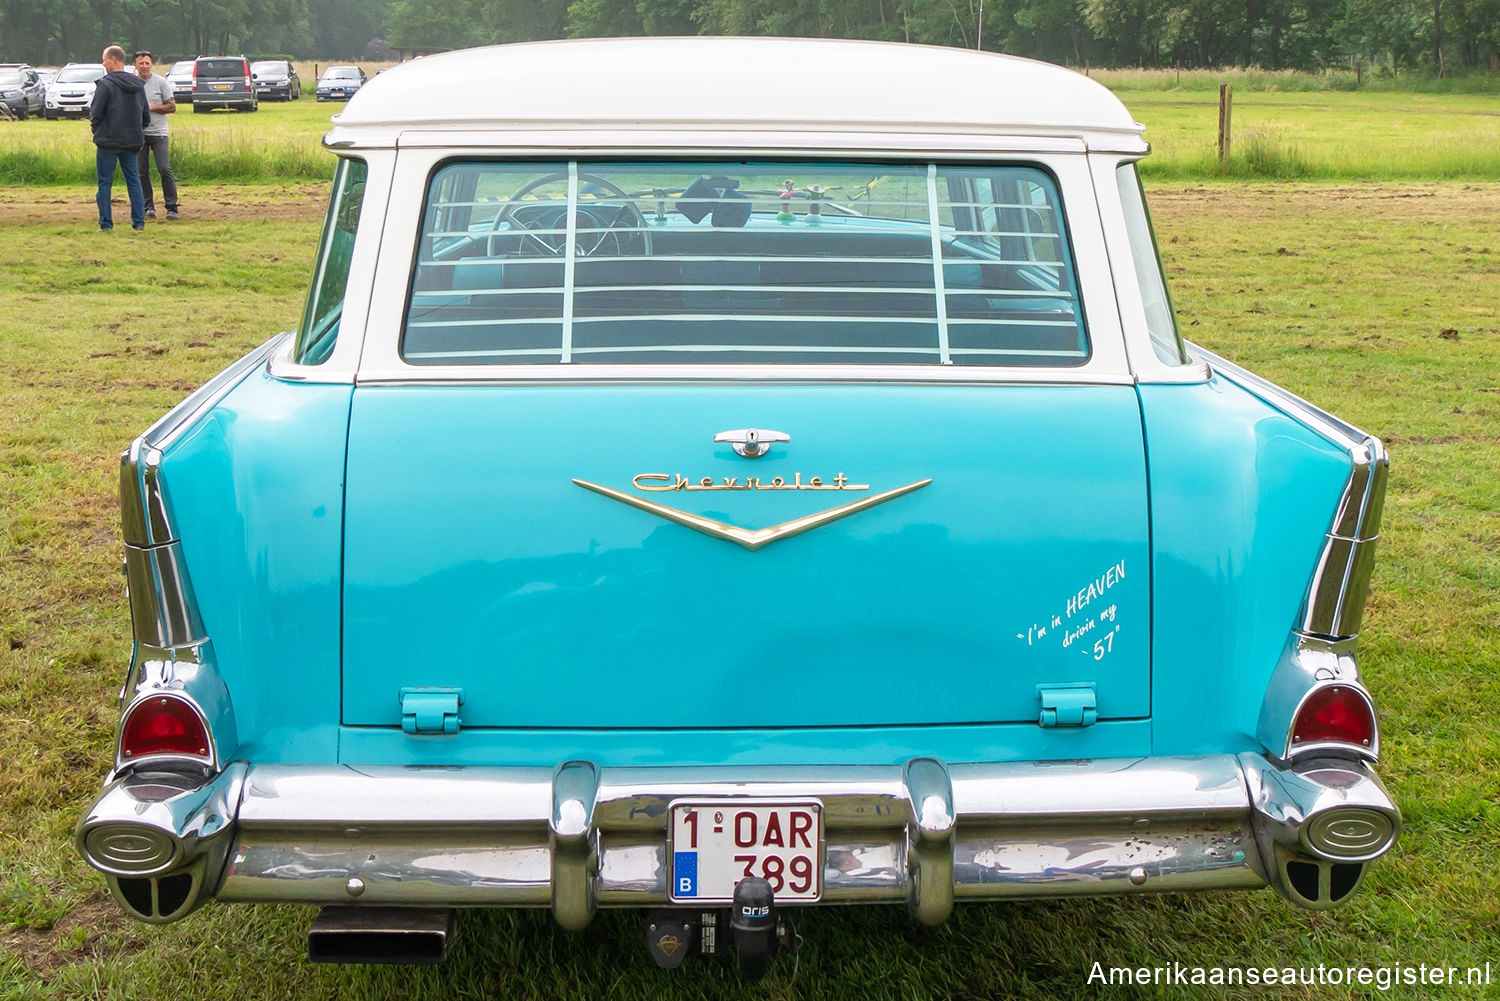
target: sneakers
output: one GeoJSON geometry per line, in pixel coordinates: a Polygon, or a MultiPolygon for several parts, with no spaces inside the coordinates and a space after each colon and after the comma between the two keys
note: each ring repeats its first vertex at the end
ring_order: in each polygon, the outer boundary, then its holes
{"type": "Polygon", "coordinates": [[[156,219],[157,215],[154,207],[149,207],[145,209],[144,215],[147,219],[156,219]]]}
{"type": "Polygon", "coordinates": [[[178,212],[175,210],[168,210],[165,217],[169,221],[176,221],[178,218],[178,212]]]}

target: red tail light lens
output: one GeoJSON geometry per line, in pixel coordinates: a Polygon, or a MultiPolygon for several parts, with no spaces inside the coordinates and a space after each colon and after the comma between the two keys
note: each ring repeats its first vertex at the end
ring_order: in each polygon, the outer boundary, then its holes
{"type": "Polygon", "coordinates": [[[206,727],[193,707],[178,697],[154,696],[133,707],[122,726],[121,755],[123,759],[136,759],[147,755],[172,754],[200,757],[208,755],[209,737],[206,727]]]}
{"type": "Polygon", "coordinates": [[[1345,686],[1330,686],[1315,691],[1304,701],[1294,721],[1292,751],[1299,747],[1322,742],[1334,742],[1350,744],[1368,750],[1374,747],[1376,731],[1373,713],[1367,700],[1356,689],[1345,686]]]}

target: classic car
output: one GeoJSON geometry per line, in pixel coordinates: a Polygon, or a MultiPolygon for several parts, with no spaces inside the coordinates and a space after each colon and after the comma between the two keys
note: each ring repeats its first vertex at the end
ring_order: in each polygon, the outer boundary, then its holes
{"type": "Polygon", "coordinates": [[[338,167],[304,316],[164,415],[122,455],[123,531],[135,644],[111,773],[77,827],[77,845],[124,909],[144,922],[175,922],[208,901],[322,904],[307,943],[318,961],[437,961],[459,908],[543,906],[574,930],[601,908],[640,908],[657,964],[718,953],[756,977],[813,904],[905,903],[919,923],[940,924],[959,902],[1271,887],[1302,908],[1342,905],[1397,836],[1401,817],[1375,773],[1378,717],[1355,660],[1388,468],[1380,441],[1179,336],[1142,191],[1143,128],[1107,90],[1078,73],[1021,58],[890,43],[752,39],[635,39],[532,43],[435,55],[383,73],[355,95],[324,140],[338,167]]]}

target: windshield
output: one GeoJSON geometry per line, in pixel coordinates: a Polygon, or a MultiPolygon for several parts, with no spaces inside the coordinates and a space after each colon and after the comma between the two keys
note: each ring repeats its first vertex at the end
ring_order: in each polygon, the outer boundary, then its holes
{"type": "Polygon", "coordinates": [[[167,75],[168,77],[181,78],[191,78],[193,74],[193,63],[186,63],[184,64],[174,64],[167,75]]]}
{"type": "Polygon", "coordinates": [[[403,358],[413,364],[676,363],[1077,366],[1090,356],[1057,184],[1043,169],[1015,164],[739,162],[713,163],[452,163],[431,181],[402,344],[403,358]]]}
{"type": "Polygon", "coordinates": [[[325,72],[323,79],[327,80],[338,79],[357,79],[359,74],[358,68],[353,67],[332,67],[325,72]]]}
{"type": "Polygon", "coordinates": [[[106,74],[102,65],[93,66],[71,67],[62,69],[55,81],[61,83],[76,83],[96,81],[106,74]]]}
{"type": "Polygon", "coordinates": [[[288,71],[287,64],[283,61],[265,61],[252,64],[252,72],[257,74],[266,75],[287,75],[288,71]]]}
{"type": "Polygon", "coordinates": [[[197,62],[197,78],[219,78],[244,77],[246,73],[244,60],[236,59],[230,60],[201,60],[197,62]]]}

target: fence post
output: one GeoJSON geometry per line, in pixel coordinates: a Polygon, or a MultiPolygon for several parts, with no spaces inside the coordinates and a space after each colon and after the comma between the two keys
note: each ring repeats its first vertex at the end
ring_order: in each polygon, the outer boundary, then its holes
{"type": "Polygon", "coordinates": [[[1222,170],[1227,170],[1230,162],[1231,131],[1232,89],[1228,84],[1221,84],[1219,106],[1218,152],[1222,170]]]}

